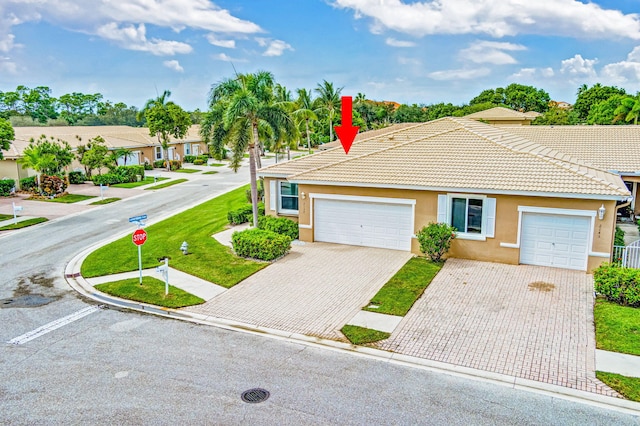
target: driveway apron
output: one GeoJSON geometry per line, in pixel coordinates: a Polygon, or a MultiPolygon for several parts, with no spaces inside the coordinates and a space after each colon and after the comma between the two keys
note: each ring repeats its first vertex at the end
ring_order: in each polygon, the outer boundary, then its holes
{"type": "Polygon", "coordinates": [[[288,255],[204,304],[184,309],[215,317],[230,319],[268,328],[332,339],[345,340],[339,331],[376,293],[412,256],[409,252],[323,243],[307,243],[303,245],[294,245],[288,255]]]}
{"type": "Polygon", "coordinates": [[[613,396],[617,394],[595,378],[595,342],[593,320],[593,277],[583,272],[544,267],[490,263],[449,258],[446,264],[389,339],[379,344],[380,348],[418,357],[613,396]]]}

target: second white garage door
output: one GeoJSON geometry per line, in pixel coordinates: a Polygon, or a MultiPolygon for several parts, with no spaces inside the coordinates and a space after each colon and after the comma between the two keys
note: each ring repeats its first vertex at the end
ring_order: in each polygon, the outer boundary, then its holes
{"type": "Polygon", "coordinates": [[[522,217],[522,226],[520,256],[520,263],[580,270],[586,270],[588,257],[591,223],[591,218],[583,216],[557,215],[551,214],[524,213],[522,217]]]}
{"type": "Polygon", "coordinates": [[[413,231],[413,204],[399,204],[327,199],[317,198],[314,202],[314,240],[318,241],[352,245],[386,248],[399,250],[410,251],[413,231]]]}

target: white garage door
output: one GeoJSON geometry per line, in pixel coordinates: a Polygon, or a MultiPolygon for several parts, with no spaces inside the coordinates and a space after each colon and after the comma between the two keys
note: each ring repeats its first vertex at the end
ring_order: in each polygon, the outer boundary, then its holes
{"type": "Polygon", "coordinates": [[[325,199],[315,199],[314,206],[314,240],[318,241],[361,246],[376,247],[410,251],[411,247],[411,237],[413,233],[412,212],[413,206],[409,204],[396,204],[325,199]]]}
{"type": "Polygon", "coordinates": [[[520,263],[525,264],[548,266],[571,269],[586,270],[588,257],[590,228],[591,218],[583,216],[567,216],[563,215],[524,213],[522,219],[521,247],[520,252],[520,263]]]}

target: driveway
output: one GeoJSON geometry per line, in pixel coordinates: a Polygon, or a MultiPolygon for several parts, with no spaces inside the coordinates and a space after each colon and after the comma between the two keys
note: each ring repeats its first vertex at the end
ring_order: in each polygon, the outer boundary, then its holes
{"type": "Polygon", "coordinates": [[[595,378],[595,342],[593,320],[593,276],[578,271],[523,265],[510,265],[455,259],[449,259],[422,296],[388,339],[378,345],[380,348],[422,358],[608,395],[618,395],[595,378]]]}
{"type": "Polygon", "coordinates": [[[339,330],[361,310],[377,292],[412,256],[409,252],[323,243],[307,243],[303,245],[294,245],[288,255],[204,304],[184,309],[215,317],[230,319],[264,327],[336,340],[345,340],[339,330]]]}

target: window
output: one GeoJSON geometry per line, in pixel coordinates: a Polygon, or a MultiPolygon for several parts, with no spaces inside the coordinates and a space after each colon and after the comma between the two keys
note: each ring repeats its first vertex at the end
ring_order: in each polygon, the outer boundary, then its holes
{"type": "Polygon", "coordinates": [[[158,147],[155,147],[155,158],[156,160],[160,160],[163,159],[162,156],[162,150],[160,146],[156,146],[158,147]]]}
{"type": "Polygon", "coordinates": [[[191,155],[191,144],[187,143],[188,144],[184,144],[184,151],[185,155],[191,155]]]}
{"type": "Polygon", "coordinates": [[[282,181],[284,182],[280,182],[280,211],[298,212],[298,185],[290,182],[282,181]]]}
{"type": "Polygon", "coordinates": [[[495,230],[496,199],[478,195],[456,194],[442,194],[438,196],[438,222],[443,223],[447,223],[456,228],[458,237],[462,239],[483,240],[487,237],[494,238],[495,230]]]}
{"type": "Polygon", "coordinates": [[[482,234],[482,219],[483,199],[462,198],[451,198],[451,225],[456,228],[458,232],[478,234],[482,234]]]}

